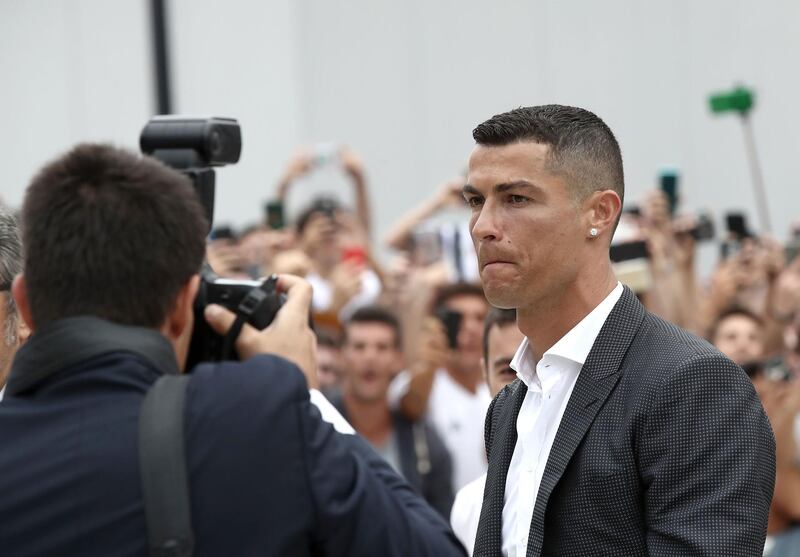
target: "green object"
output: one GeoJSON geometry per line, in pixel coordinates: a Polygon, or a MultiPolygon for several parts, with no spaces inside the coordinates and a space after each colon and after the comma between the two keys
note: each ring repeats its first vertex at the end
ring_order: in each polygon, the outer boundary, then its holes
{"type": "Polygon", "coordinates": [[[265,206],[265,218],[267,226],[272,230],[282,230],[285,226],[284,208],[281,200],[268,202],[265,206]]]}
{"type": "Polygon", "coordinates": [[[753,90],[740,86],[730,91],[712,94],[709,98],[710,107],[713,113],[722,113],[734,111],[743,114],[748,113],[753,106],[755,96],[753,90]]]}

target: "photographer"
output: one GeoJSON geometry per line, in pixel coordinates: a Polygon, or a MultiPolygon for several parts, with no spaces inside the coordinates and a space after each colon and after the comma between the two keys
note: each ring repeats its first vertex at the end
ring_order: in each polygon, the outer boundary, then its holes
{"type": "MultiPolygon", "coordinates": [[[[179,374],[187,358],[207,222],[187,178],[157,162],[106,146],[81,145],[42,169],[27,190],[22,213],[26,271],[15,279],[12,289],[20,313],[34,333],[16,355],[0,412],[0,525],[0,547],[8,555],[147,555],[147,527],[137,455],[138,422],[145,393],[163,374],[179,374]]],[[[245,325],[235,343],[242,362],[197,365],[190,376],[184,410],[185,455],[195,555],[463,555],[447,525],[357,436],[338,433],[320,416],[320,411],[341,419],[314,388],[316,384],[315,338],[307,323],[312,289],[296,277],[280,276],[278,287],[288,298],[271,325],[261,332],[245,325]]],[[[208,306],[206,316],[218,334],[229,330],[235,315],[218,306],[208,306]]]]}

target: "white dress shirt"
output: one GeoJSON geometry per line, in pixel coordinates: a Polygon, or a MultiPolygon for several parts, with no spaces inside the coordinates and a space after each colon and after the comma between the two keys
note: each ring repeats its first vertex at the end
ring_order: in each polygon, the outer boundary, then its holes
{"type": "Polygon", "coordinates": [[[606,319],[623,292],[623,287],[619,282],[609,295],[593,310],[543,354],[542,359],[536,362],[527,338],[523,340],[510,365],[528,389],[519,412],[516,424],[518,436],[507,476],[502,517],[502,554],[508,557],[522,557],[526,555],[530,525],[538,492],[552,445],[566,407],[582,367],[606,319]]]}
{"type": "Polygon", "coordinates": [[[482,507],[486,475],[483,474],[459,490],[455,497],[450,517],[450,521],[453,531],[467,550],[468,555],[472,556],[482,507]]]}
{"type": "Polygon", "coordinates": [[[318,389],[309,389],[310,401],[319,411],[323,420],[333,425],[334,429],[340,433],[347,434],[355,434],[355,430],[318,389]]]}

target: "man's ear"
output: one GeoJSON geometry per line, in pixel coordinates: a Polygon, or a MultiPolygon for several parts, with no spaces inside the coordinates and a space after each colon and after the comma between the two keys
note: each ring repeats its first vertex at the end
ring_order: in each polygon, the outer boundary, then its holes
{"type": "Polygon", "coordinates": [[[31,335],[31,330],[28,326],[24,319],[18,319],[17,337],[20,345],[25,343],[31,335]]]}
{"type": "Polygon", "coordinates": [[[165,324],[164,332],[172,339],[178,339],[186,333],[186,329],[193,325],[193,304],[199,288],[199,283],[200,279],[199,275],[193,275],[178,292],[173,309],[168,315],[165,324]]]}
{"type": "Polygon", "coordinates": [[[597,229],[597,236],[606,236],[610,242],[610,237],[613,233],[614,227],[621,212],[622,204],[620,197],[614,190],[605,190],[595,192],[589,197],[585,206],[587,211],[588,223],[587,233],[590,229],[597,229]]]}
{"type": "Polygon", "coordinates": [[[15,278],[12,283],[11,293],[17,308],[18,313],[24,322],[24,327],[27,332],[26,337],[35,330],[35,325],[33,321],[28,298],[24,274],[18,274],[15,278]]]}

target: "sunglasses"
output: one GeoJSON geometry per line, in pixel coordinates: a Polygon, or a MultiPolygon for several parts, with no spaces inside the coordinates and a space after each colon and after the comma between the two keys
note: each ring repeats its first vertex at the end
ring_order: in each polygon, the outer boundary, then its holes
{"type": "Polygon", "coordinates": [[[11,283],[0,283],[0,292],[5,291],[10,291],[11,289],[11,283]]]}

